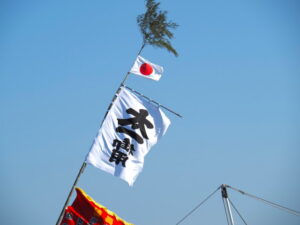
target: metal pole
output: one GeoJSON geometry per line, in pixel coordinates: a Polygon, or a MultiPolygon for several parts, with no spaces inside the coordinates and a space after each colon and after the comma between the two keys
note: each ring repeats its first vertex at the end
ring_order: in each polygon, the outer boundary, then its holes
{"type": "MultiPolygon", "coordinates": [[[[61,221],[62,221],[65,210],[68,204],[76,186],[81,175],[83,173],[86,166],[87,165],[85,161],[84,161],[79,171],[72,187],[70,191],[66,201],[58,219],[56,225],[60,225],[61,221]]],[[[112,100],[104,117],[101,124],[101,127],[108,113],[117,97],[117,96],[121,89],[121,87],[123,87],[130,73],[131,72],[127,72],[124,78],[116,92],[112,100]]],[[[144,42],[138,53],[138,55],[141,53],[144,48],[146,44],[144,42]]]]}
{"type": "Polygon", "coordinates": [[[228,195],[226,187],[226,185],[222,184],[221,187],[221,192],[224,205],[226,217],[227,219],[228,225],[234,225],[234,222],[231,209],[230,204],[228,200],[228,195]]]}
{"type": "Polygon", "coordinates": [[[224,198],[222,198],[225,212],[226,218],[228,225],[230,225],[230,222],[228,216],[228,212],[226,206],[226,204],[224,198]]]}

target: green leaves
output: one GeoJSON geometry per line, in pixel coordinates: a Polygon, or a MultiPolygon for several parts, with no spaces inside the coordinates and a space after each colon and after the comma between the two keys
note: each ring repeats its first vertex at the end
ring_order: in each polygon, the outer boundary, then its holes
{"type": "Polygon", "coordinates": [[[163,11],[159,10],[160,3],[156,3],[154,0],[146,0],[146,7],[147,9],[145,13],[138,16],[137,18],[137,22],[140,28],[141,34],[142,32],[144,44],[149,44],[160,48],[164,48],[178,57],[177,51],[171,45],[170,41],[174,36],[170,29],[175,29],[179,26],[176,23],[167,21],[167,11],[163,11]]]}

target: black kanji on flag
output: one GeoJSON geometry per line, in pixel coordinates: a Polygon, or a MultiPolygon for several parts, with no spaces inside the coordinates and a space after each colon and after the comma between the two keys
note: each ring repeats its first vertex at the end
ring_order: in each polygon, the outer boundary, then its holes
{"type": "Polygon", "coordinates": [[[126,110],[127,113],[132,115],[135,116],[127,119],[118,119],[118,123],[120,126],[116,128],[116,131],[120,133],[125,133],[134,139],[140,144],[143,144],[144,142],[143,138],[148,139],[149,139],[147,135],[146,128],[152,129],[154,127],[152,123],[148,120],[146,118],[149,114],[147,110],[143,109],[140,109],[139,112],[138,112],[131,108],[130,108],[126,110]],[[138,129],[140,130],[142,137],[134,131],[126,128],[122,126],[126,126],[127,125],[131,125],[131,128],[135,130],[138,129]]]}
{"type": "Polygon", "coordinates": [[[134,146],[135,145],[131,144],[129,139],[128,138],[124,138],[124,140],[122,141],[115,139],[114,139],[113,143],[113,147],[115,147],[118,151],[120,148],[123,149],[129,153],[129,154],[133,155],[133,151],[135,151],[134,146]]]}
{"type": "Polygon", "coordinates": [[[125,164],[128,159],[128,155],[130,154],[133,155],[134,148],[133,144],[131,144],[129,139],[127,138],[126,138],[122,141],[115,139],[112,145],[116,148],[112,150],[112,154],[109,160],[110,162],[114,162],[118,165],[121,161],[123,167],[127,167],[126,166],[125,164]],[[129,154],[127,154],[125,153],[120,150],[123,149],[129,154]]]}

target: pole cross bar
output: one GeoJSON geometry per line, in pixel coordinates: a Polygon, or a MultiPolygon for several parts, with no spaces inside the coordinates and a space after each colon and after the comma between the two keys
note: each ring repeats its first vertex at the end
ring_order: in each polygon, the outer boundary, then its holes
{"type": "Polygon", "coordinates": [[[169,108],[163,105],[162,105],[154,100],[148,97],[133,89],[127,86],[123,85],[122,86],[137,94],[146,99],[150,102],[155,104],[159,107],[163,108],[172,113],[181,118],[182,118],[184,117],[179,114],[175,112],[169,108]]]}

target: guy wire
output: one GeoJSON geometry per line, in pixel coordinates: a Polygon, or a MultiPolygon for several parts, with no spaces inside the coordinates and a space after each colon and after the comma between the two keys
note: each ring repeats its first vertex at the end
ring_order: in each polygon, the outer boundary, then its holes
{"type": "Polygon", "coordinates": [[[203,204],[213,195],[222,187],[220,185],[217,189],[206,198],[195,207],[189,212],[180,220],[175,224],[177,225],[181,223],[183,221],[189,216],[203,204]]]}

